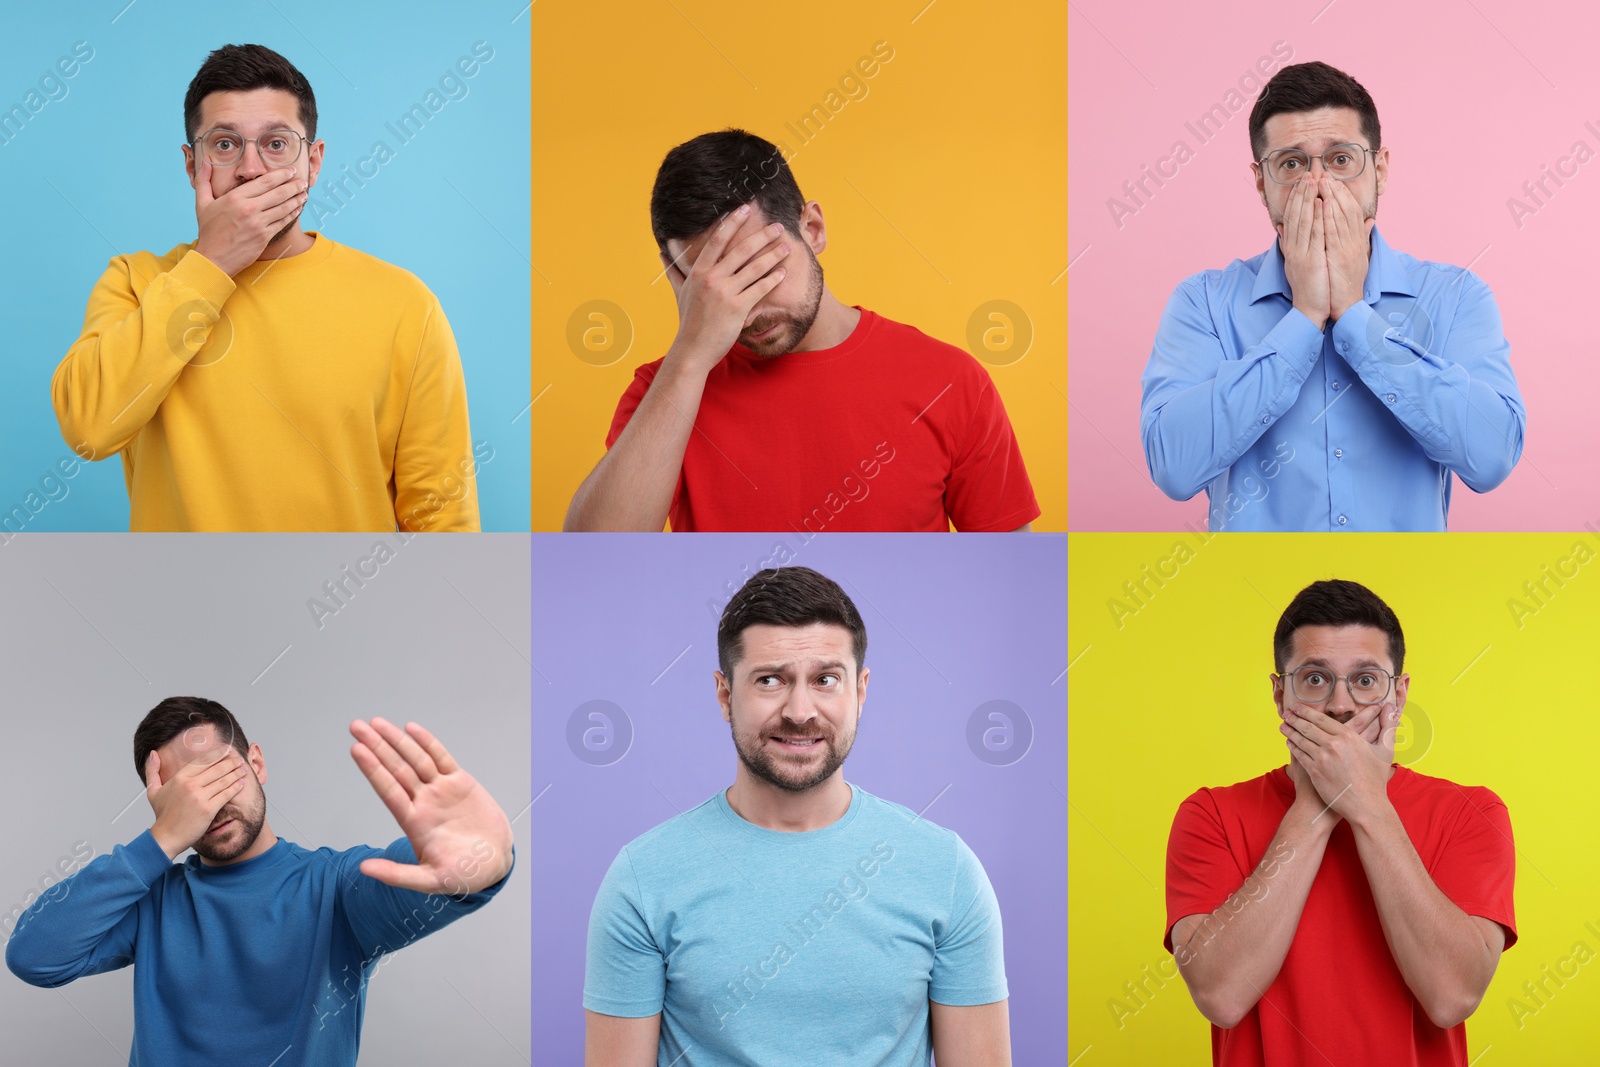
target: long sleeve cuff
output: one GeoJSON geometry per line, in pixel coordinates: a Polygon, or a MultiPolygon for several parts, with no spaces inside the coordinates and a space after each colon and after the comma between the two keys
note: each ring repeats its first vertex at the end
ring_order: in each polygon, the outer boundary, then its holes
{"type": "Polygon", "coordinates": [[[124,848],[124,855],[130,869],[147,887],[159,880],[171,866],[173,862],[154,839],[151,831],[147,829],[124,848]]]}
{"type": "Polygon", "coordinates": [[[234,291],[236,286],[231,276],[196,250],[191,248],[168,273],[174,280],[193,290],[203,299],[219,308],[234,291]]]}

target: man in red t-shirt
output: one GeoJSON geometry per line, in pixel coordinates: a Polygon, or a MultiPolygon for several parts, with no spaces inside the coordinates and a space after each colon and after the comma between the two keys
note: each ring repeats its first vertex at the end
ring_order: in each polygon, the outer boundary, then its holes
{"type": "Polygon", "coordinates": [[[1507,808],[1491,790],[1426,776],[1393,764],[1395,734],[1409,686],[1400,621],[1383,601],[1357,582],[1318,581],[1300,592],[1281,616],[1274,637],[1273,695],[1290,755],[1287,767],[1229,787],[1198,790],[1180,805],[1168,843],[1166,940],[1197,1006],[1212,1023],[1213,1062],[1220,1067],[1310,1065],[1347,1067],[1466,1067],[1465,1019],[1477,1008],[1502,952],[1517,940],[1513,908],[1514,850],[1507,808]]]}
{"type": "Polygon", "coordinates": [[[829,531],[1024,531],[1040,513],[1006,411],[985,369],[967,352],[857,306],[846,306],[827,289],[817,255],[827,246],[821,208],[804,199],[778,147],[745,131],[729,130],[696,137],[669,152],[658,173],[651,201],[652,227],[679,307],[680,329],[665,357],[641,366],[615,411],[604,456],[576,492],[567,513],[565,529],[659,531],[669,518],[674,531],[792,531],[803,536],[829,531]]]}

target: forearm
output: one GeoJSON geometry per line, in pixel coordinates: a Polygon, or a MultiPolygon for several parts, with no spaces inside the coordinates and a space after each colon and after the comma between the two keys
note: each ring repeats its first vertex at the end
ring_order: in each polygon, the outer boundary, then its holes
{"type": "Polygon", "coordinates": [[[154,842],[143,835],[128,845],[115,847],[111,853],[97,857],[81,870],[44,893],[22,914],[6,947],[7,965],[16,975],[31,984],[49,987],[62,985],[84,975],[122,966],[132,959],[125,954],[130,947],[107,944],[111,934],[128,917],[171,863],[154,842]]]}
{"type": "Polygon", "coordinates": [[[1222,906],[1200,921],[1181,944],[1174,938],[1174,954],[1197,1007],[1212,1022],[1225,1028],[1236,1025],[1252,1008],[1275,979],[1292,942],[1306,900],[1317,873],[1336,817],[1296,804],[1286,814],[1260,863],[1235,893],[1222,906]]]}
{"type": "Polygon", "coordinates": [[[1493,974],[1498,960],[1475,922],[1440,891],[1429,876],[1393,807],[1386,803],[1372,813],[1351,819],[1358,852],[1371,888],[1387,944],[1409,988],[1435,1024],[1447,1028],[1464,1020],[1477,1006],[1493,974]]]}
{"type": "Polygon", "coordinates": [[[1235,359],[1226,358],[1218,338],[1212,333],[1164,322],[1146,378],[1141,427],[1146,456],[1153,479],[1170,498],[1187,500],[1234,463],[1295,403],[1304,382],[1321,349],[1323,334],[1299,311],[1290,310],[1265,338],[1235,359]],[[1215,361],[1200,379],[1201,365],[1186,353],[1201,349],[1215,353],[1215,361]]]}
{"type": "Polygon", "coordinates": [[[140,291],[132,291],[132,280],[108,270],[91,297],[87,319],[91,324],[57,367],[52,379],[52,399],[64,438],[86,458],[101,459],[120,451],[151,419],[184,369],[202,348],[222,316],[222,305],[234,288],[232,280],[193,251],[167,272],[154,278],[140,291]]]}
{"type": "Polygon", "coordinates": [[[1507,346],[1502,338],[1490,344],[1494,352],[1477,352],[1464,357],[1458,350],[1468,341],[1452,341],[1439,351],[1430,351],[1431,337],[1412,338],[1384,330],[1385,324],[1367,304],[1355,306],[1337,328],[1334,337],[1359,377],[1430,458],[1454,471],[1473,491],[1486,492],[1506,480],[1523,451],[1526,416],[1508,367],[1502,365],[1507,346]]]}
{"type": "Polygon", "coordinates": [[[705,386],[705,374],[692,370],[680,371],[670,352],[622,433],[576,493],[566,515],[566,531],[617,530],[659,532],[665,525],[705,386]]]}

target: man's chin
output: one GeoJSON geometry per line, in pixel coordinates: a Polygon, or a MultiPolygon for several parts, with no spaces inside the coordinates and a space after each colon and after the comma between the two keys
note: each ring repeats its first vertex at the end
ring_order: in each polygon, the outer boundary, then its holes
{"type": "Polygon", "coordinates": [[[794,338],[792,329],[786,328],[780,330],[771,337],[762,341],[754,342],[741,336],[740,344],[757,356],[764,358],[776,358],[786,354],[793,350],[798,339],[794,338]]]}

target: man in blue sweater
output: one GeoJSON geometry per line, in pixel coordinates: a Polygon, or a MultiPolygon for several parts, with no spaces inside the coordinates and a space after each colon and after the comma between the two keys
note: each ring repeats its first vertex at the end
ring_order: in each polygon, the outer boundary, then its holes
{"type": "Polygon", "coordinates": [[[355,1065],[368,980],[382,957],[481,907],[501,889],[513,863],[513,835],[503,810],[431,733],[413,722],[402,729],[381,718],[351,723],[352,756],[405,834],[386,848],[307,849],[276,836],[266,819],[264,758],[226,707],[200,697],[172,697],[156,705],[134,733],[134,757],[155,816],[152,827],[47,891],[23,914],[5,951],[9,968],[26,982],[46,988],[134,964],[135,1029],[129,1067],[257,1063],[274,1067],[355,1065]],[[190,847],[196,852],[181,865],[173,861],[190,847]]]}

